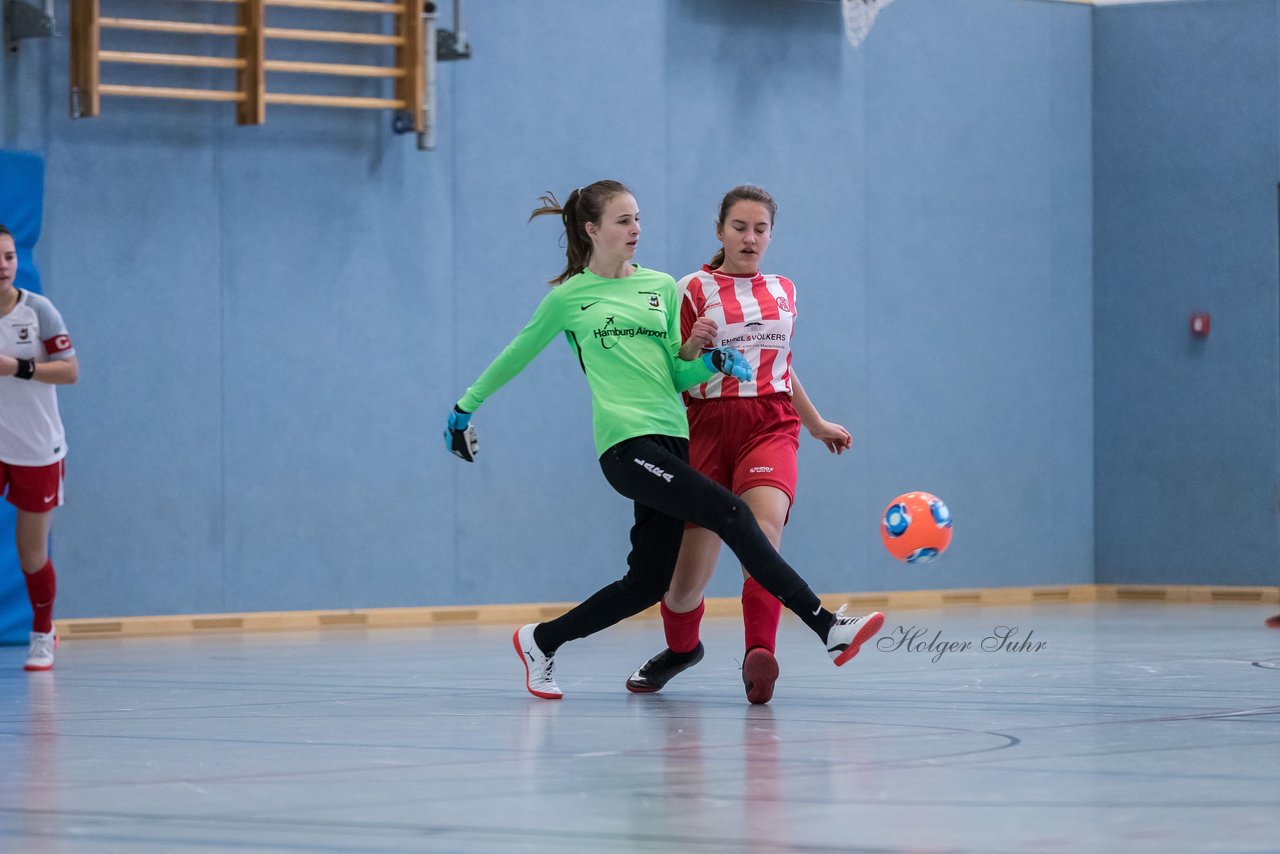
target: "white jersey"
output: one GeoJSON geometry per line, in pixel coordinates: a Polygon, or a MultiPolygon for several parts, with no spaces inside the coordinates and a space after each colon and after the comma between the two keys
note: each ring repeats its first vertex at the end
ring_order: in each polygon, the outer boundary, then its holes
{"type": "Polygon", "coordinates": [[[691,274],[679,282],[682,336],[687,336],[694,320],[704,315],[717,322],[718,332],[714,346],[736,348],[744,353],[753,370],[754,381],[744,383],[730,376],[718,374],[687,392],[689,397],[702,399],[764,396],[775,393],[791,394],[790,373],[791,352],[790,345],[796,313],[794,284],[787,278],[773,274],[731,275],[704,266],[701,271],[691,274]]]}
{"type": "MultiPolygon", "coordinates": [[[[11,465],[44,466],[60,461],[67,453],[65,435],[58,408],[55,385],[6,375],[0,378],[0,460],[11,465]]],[[[43,296],[20,289],[18,302],[13,310],[0,318],[0,354],[20,359],[31,359],[38,363],[71,358],[76,355],[62,318],[51,302],[43,296]]]]}

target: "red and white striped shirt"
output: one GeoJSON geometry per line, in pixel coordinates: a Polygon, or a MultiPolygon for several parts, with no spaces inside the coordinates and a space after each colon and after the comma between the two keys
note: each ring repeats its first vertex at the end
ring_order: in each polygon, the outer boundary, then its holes
{"type": "Polygon", "coordinates": [[[743,383],[732,377],[719,374],[686,392],[690,397],[704,399],[764,396],[775,393],[790,394],[790,344],[796,313],[794,284],[787,278],[773,274],[729,275],[704,265],[703,269],[679,281],[682,337],[687,337],[694,321],[701,316],[711,317],[719,327],[714,345],[734,348],[744,352],[753,369],[755,381],[743,383]]]}

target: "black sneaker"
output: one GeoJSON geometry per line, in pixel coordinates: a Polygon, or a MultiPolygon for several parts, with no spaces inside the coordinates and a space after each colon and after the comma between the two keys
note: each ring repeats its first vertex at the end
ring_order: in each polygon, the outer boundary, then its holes
{"type": "Polygon", "coordinates": [[[652,693],[660,690],[676,675],[700,662],[705,654],[703,645],[700,641],[695,649],[686,653],[676,653],[669,649],[665,649],[648,661],[626,681],[626,688],[633,693],[652,693]]]}

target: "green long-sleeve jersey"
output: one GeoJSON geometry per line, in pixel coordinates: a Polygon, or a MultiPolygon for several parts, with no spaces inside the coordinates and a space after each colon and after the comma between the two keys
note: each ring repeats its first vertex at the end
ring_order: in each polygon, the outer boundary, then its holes
{"type": "Polygon", "coordinates": [[[551,290],[539,305],[526,326],[471,385],[457,407],[472,413],[490,396],[516,375],[562,331],[576,355],[591,388],[594,438],[597,454],[626,439],[648,434],[688,437],[685,409],[678,393],[705,381],[714,373],[701,359],[690,362],[680,359],[679,305],[673,279],[669,275],[636,266],[631,276],[611,280],[584,270],[551,290]]]}

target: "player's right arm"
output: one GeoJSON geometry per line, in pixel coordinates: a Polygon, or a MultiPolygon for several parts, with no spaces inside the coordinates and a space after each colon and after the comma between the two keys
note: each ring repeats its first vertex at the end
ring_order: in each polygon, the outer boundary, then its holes
{"type": "Polygon", "coordinates": [[[712,347],[718,330],[716,322],[711,317],[702,316],[692,322],[680,350],[680,356],[683,360],[691,361],[697,358],[703,351],[712,347]]]}
{"type": "Polygon", "coordinates": [[[528,364],[564,328],[561,301],[558,297],[558,291],[553,290],[542,301],[527,324],[491,363],[454,406],[448,415],[444,437],[445,449],[469,463],[474,460],[479,448],[474,426],[470,424],[471,416],[488,397],[520,373],[528,364]]]}
{"type": "Polygon", "coordinates": [[[700,302],[701,291],[692,286],[699,281],[698,274],[691,274],[679,283],[681,339],[682,343],[679,353],[680,358],[686,361],[692,361],[698,358],[703,350],[713,346],[718,327],[714,320],[702,314],[700,302]]]}
{"type": "Polygon", "coordinates": [[[563,306],[557,289],[553,289],[541,302],[526,325],[491,363],[469,388],[456,405],[459,410],[473,414],[486,399],[521,372],[564,328],[563,306]]]}

